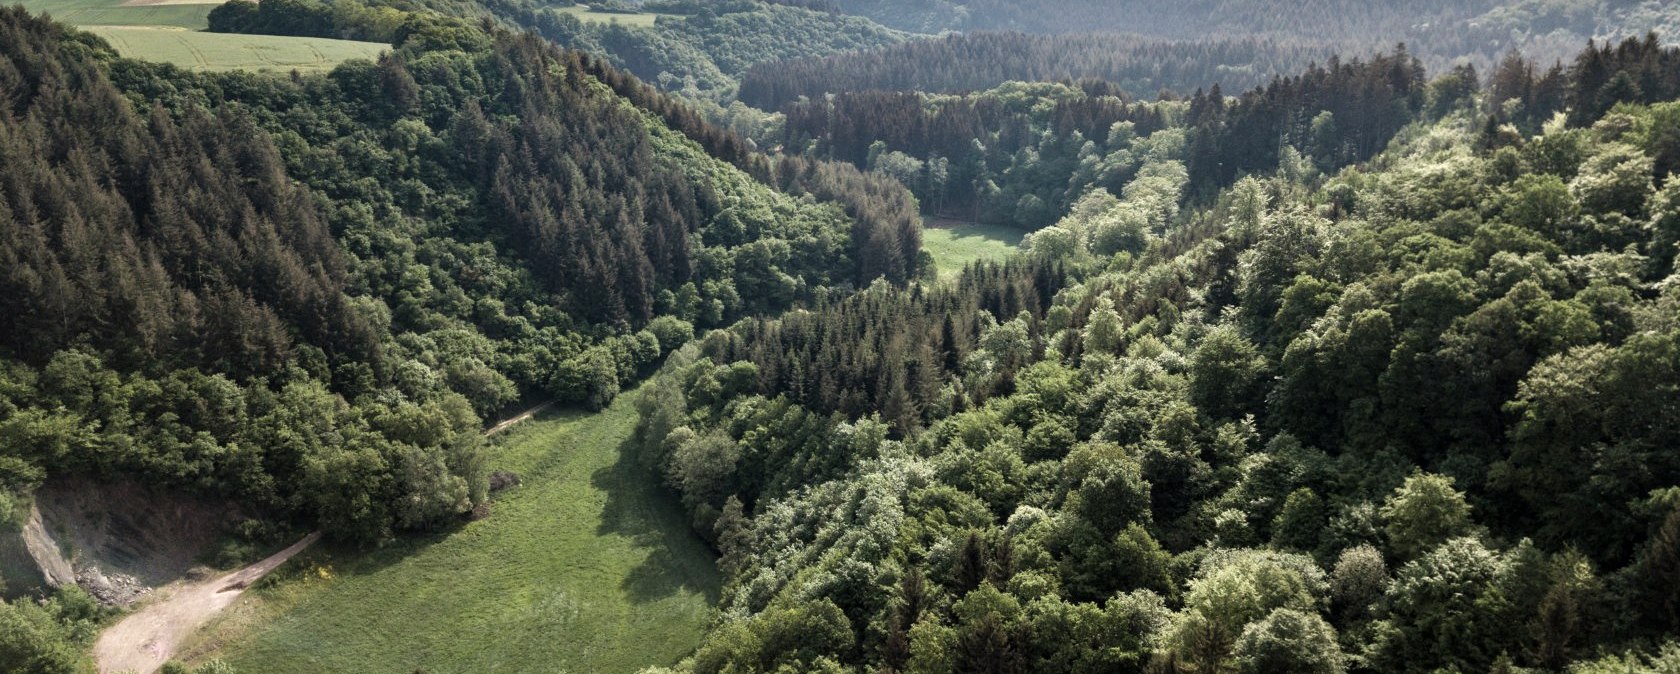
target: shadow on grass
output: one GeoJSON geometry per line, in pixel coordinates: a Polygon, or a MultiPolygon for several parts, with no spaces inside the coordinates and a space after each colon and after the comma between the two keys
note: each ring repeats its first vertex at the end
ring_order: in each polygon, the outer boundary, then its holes
{"type": "Polygon", "coordinates": [[[619,446],[615,463],[596,472],[592,477],[592,484],[607,494],[598,534],[628,536],[635,548],[648,551],[646,558],[630,571],[623,583],[623,588],[635,604],[660,600],[684,591],[703,593],[709,605],[719,602],[721,583],[714,553],[689,527],[687,517],[676,496],[665,488],[657,475],[638,461],[635,440],[627,439],[619,446]]]}
{"type": "Polygon", "coordinates": [[[1019,230],[998,227],[984,226],[974,226],[965,228],[951,230],[951,241],[955,243],[968,243],[985,242],[1010,247],[1019,247],[1024,240],[1025,234],[1019,230]]]}

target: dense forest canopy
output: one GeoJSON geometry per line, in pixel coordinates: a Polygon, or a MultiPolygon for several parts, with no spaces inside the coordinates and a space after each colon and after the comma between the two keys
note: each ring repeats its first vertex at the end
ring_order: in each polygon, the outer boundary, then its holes
{"type": "Polygon", "coordinates": [[[1124,672],[1662,671],[1676,662],[1676,574],[1680,557],[1680,466],[1671,450],[1680,439],[1680,286],[1674,282],[1680,182],[1672,180],[1680,127],[1674,48],[1634,40],[1583,51],[1570,68],[1548,72],[1509,58],[1486,86],[1467,68],[1430,80],[1403,54],[1308,72],[1232,98],[1198,96],[1182,113],[1161,115],[1142,164],[1115,192],[1092,185],[1057,223],[1031,236],[1023,259],[968,269],[958,284],[931,290],[878,287],[803,312],[744,322],[679,352],[642,402],[641,448],[687,503],[698,531],[716,540],[728,578],[720,625],[681,671],[1124,672]],[[1230,145],[1256,123],[1267,148],[1230,145]]]}
{"type": "MultiPolygon", "coordinates": [[[[347,552],[487,514],[486,423],[510,409],[545,400],[599,411],[645,378],[625,462],[668,486],[726,577],[713,626],[676,672],[1007,673],[1671,672],[1680,659],[1680,51],[1658,36],[1677,27],[1673,4],[1648,0],[1433,0],[1401,6],[1366,2],[851,0],[601,2],[593,11],[652,17],[648,25],[580,20],[574,2],[402,0],[233,0],[208,14],[212,32],[379,40],[392,51],[320,74],[202,73],[121,57],[102,40],[16,8],[0,10],[0,465],[0,528],[17,527],[42,483],[65,476],[131,479],[239,504],[251,518],[238,536],[320,530],[347,552]],[[1028,234],[1012,258],[974,263],[942,282],[922,243],[924,215],[1015,227],[1028,234]]],[[[76,672],[104,612],[70,588],[47,598],[0,602],[0,671],[76,672]]]]}
{"type": "Polygon", "coordinates": [[[1104,80],[1135,96],[1153,97],[1160,91],[1188,92],[1218,84],[1233,92],[1249,89],[1282,74],[1294,73],[1338,53],[1333,44],[1295,41],[1285,43],[1249,38],[1202,40],[1170,40],[1123,34],[1038,35],[1008,32],[952,35],[937,39],[909,41],[893,47],[823,57],[761,63],[744,74],[738,97],[742,102],[771,111],[802,98],[819,99],[825,94],[880,90],[939,93],[985,90],[1010,81],[1104,80]]]}
{"type": "Polygon", "coordinates": [[[872,91],[838,94],[786,106],[778,134],[766,139],[785,151],[845,161],[897,179],[915,192],[926,212],[1037,230],[1054,222],[1093,187],[1112,192],[1153,190],[1173,209],[1185,195],[1206,197],[1244,174],[1272,169],[1287,159],[1326,172],[1374,156],[1406,124],[1434,110],[1457,105],[1475,93],[1476,73],[1468,67],[1429,85],[1419,62],[1402,48],[1346,63],[1335,57],[1296,76],[1281,78],[1232,98],[1217,85],[1184,101],[1137,102],[1112,83],[1088,79],[1075,84],[1007,84],[985,92],[956,96],[872,91]]]}

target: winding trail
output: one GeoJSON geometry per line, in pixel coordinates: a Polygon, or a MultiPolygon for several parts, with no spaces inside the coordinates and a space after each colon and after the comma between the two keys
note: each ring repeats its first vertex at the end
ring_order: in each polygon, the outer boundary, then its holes
{"type": "MultiPolygon", "coordinates": [[[[164,587],[140,609],[124,617],[101,633],[94,644],[93,655],[100,674],[131,672],[137,674],[153,674],[171,659],[186,638],[209,622],[216,614],[230,606],[245,589],[315,543],[321,535],[315,532],[261,561],[225,575],[198,581],[182,580],[164,587]]],[[[483,434],[488,437],[533,418],[552,404],[544,403],[492,426],[483,434]]]]}

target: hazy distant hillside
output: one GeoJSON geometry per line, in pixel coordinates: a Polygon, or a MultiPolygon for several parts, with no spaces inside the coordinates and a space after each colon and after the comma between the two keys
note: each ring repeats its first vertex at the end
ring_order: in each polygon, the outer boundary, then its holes
{"type": "Polygon", "coordinates": [[[1349,0],[836,0],[837,7],[900,29],[930,32],[946,30],[1014,30],[1045,33],[1116,31],[1182,38],[1237,34],[1365,41],[1384,47],[1403,40],[1432,67],[1465,55],[1484,62],[1515,45],[1546,62],[1574,54],[1588,37],[1620,37],[1652,30],[1670,34],[1680,27],[1680,5],[1659,0],[1421,0],[1415,2],[1383,3],[1349,0]]]}

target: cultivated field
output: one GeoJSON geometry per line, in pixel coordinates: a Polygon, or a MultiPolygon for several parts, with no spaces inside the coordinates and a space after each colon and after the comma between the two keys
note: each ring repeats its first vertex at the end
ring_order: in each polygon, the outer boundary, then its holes
{"type": "Polygon", "coordinates": [[[351,58],[374,58],[390,47],[384,44],[319,38],[205,33],[208,13],[220,2],[201,0],[18,0],[30,12],[50,14],[55,19],[101,36],[124,57],[172,63],[187,69],[201,71],[256,70],[319,72],[328,70],[351,58]]]}
{"type": "Polygon", "coordinates": [[[125,0],[17,0],[30,12],[50,14],[56,21],[79,26],[171,26],[196,30],[207,26],[207,14],[220,3],[174,4],[125,4],[125,0]]]}
{"type": "Polygon", "coordinates": [[[965,265],[982,260],[1001,260],[1017,250],[1024,236],[1022,231],[1013,227],[930,219],[923,233],[923,247],[934,259],[941,279],[946,281],[958,278],[965,265]]]}
{"type": "Polygon", "coordinates": [[[709,549],[690,532],[678,504],[622,448],[636,423],[633,392],[602,413],[548,412],[503,434],[491,454],[493,467],[521,473],[524,484],[497,496],[491,516],[445,536],[402,540],[374,552],[316,550],[256,589],[184,652],[190,659],[224,658],[241,671],[281,674],[327,672],[634,672],[645,666],[671,664],[691,651],[699,641],[720,581],[709,549]]]}
{"type": "Polygon", "coordinates": [[[575,5],[556,9],[555,11],[572,15],[586,22],[608,23],[615,22],[634,27],[652,27],[660,16],[676,16],[651,13],[628,13],[600,12],[589,9],[586,5],[575,5]]]}
{"type": "Polygon", "coordinates": [[[160,26],[81,26],[85,30],[97,34],[111,44],[121,55],[132,58],[168,62],[188,69],[202,71],[252,70],[307,71],[326,71],[351,58],[374,59],[390,46],[380,43],[316,38],[212,33],[160,26]]]}

